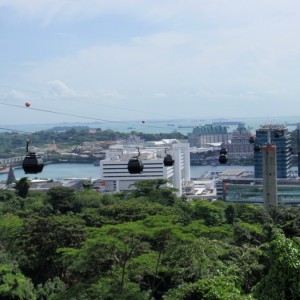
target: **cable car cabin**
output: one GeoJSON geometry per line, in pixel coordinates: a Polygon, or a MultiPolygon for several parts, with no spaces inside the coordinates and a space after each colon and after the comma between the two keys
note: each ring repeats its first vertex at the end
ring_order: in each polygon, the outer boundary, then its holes
{"type": "Polygon", "coordinates": [[[226,155],[227,154],[227,150],[225,148],[221,148],[220,153],[220,155],[226,155]]]}
{"type": "Polygon", "coordinates": [[[279,138],[281,136],[280,131],[276,130],[274,133],[274,137],[277,138],[279,138]]]}
{"type": "Polygon", "coordinates": [[[227,156],[225,154],[221,154],[219,157],[219,163],[222,164],[226,164],[227,162],[227,156]]]}
{"type": "Polygon", "coordinates": [[[261,146],[257,144],[255,144],[254,147],[254,151],[256,152],[260,152],[261,148],[261,146]]]}
{"type": "Polygon", "coordinates": [[[136,158],[133,158],[129,160],[128,165],[127,167],[130,174],[139,174],[143,172],[144,167],[142,161],[136,158]]]}
{"type": "Polygon", "coordinates": [[[170,154],[167,154],[164,158],[164,166],[173,166],[174,164],[174,160],[170,154]]]}
{"type": "Polygon", "coordinates": [[[254,144],[255,142],[255,137],[253,136],[252,135],[249,139],[249,143],[254,144]]]}
{"type": "Polygon", "coordinates": [[[44,163],[40,155],[35,154],[34,152],[31,152],[27,154],[23,161],[23,165],[22,166],[25,173],[26,174],[36,174],[42,172],[44,165],[44,163]]]}

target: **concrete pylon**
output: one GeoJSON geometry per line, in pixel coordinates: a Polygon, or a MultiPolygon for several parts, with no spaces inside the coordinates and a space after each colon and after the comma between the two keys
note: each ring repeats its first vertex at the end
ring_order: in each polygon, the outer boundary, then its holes
{"type": "Polygon", "coordinates": [[[263,176],[263,190],[264,202],[264,206],[267,211],[269,211],[272,206],[277,206],[277,169],[276,150],[276,146],[274,145],[266,145],[262,147],[263,176]]]}

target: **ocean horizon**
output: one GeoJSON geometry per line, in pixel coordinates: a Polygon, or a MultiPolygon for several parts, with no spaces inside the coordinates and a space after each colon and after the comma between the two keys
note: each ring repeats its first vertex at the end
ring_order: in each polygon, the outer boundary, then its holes
{"type": "MultiPolygon", "coordinates": [[[[72,122],[36,124],[24,124],[4,125],[0,125],[0,131],[22,131],[32,133],[39,131],[52,129],[53,127],[64,126],[70,127],[77,126],[86,126],[90,128],[100,128],[103,130],[110,130],[122,132],[130,132],[134,131],[148,133],[170,133],[176,131],[186,134],[192,131],[193,127],[200,126],[207,124],[211,124],[214,122],[237,122],[245,123],[249,130],[254,131],[262,125],[267,124],[279,124],[286,125],[290,131],[296,128],[296,123],[300,123],[300,116],[283,116],[281,117],[272,117],[226,118],[188,119],[173,119],[157,120],[135,121],[101,122],[72,122]]],[[[228,128],[229,132],[236,129],[237,125],[229,125],[228,128]]]]}

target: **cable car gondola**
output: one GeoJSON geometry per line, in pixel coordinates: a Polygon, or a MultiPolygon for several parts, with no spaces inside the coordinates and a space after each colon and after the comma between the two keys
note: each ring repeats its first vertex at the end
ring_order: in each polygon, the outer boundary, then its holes
{"type": "Polygon", "coordinates": [[[227,162],[227,156],[225,154],[221,154],[219,157],[219,163],[222,164],[226,164],[227,162]]]}
{"type": "Polygon", "coordinates": [[[170,154],[167,154],[164,158],[164,166],[173,166],[174,164],[174,160],[170,154]]]}
{"type": "Polygon", "coordinates": [[[227,153],[227,149],[223,148],[221,148],[220,153],[220,155],[226,155],[227,153]]]}
{"type": "Polygon", "coordinates": [[[139,174],[143,172],[144,167],[142,161],[139,159],[137,158],[140,156],[140,152],[138,147],[138,155],[134,157],[131,158],[128,163],[127,168],[130,174],[139,174]]]}
{"type": "Polygon", "coordinates": [[[23,162],[22,166],[25,173],[26,174],[36,174],[42,172],[44,165],[43,159],[42,159],[40,155],[39,155],[34,152],[29,152],[28,148],[30,143],[28,140],[26,148],[27,154],[24,159],[23,162]]]}
{"type": "Polygon", "coordinates": [[[256,152],[260,152],[261,150],[261,146],[259,144],[255,144],[254,147],[254,151],[256,152]]]}
{"type": "Polygon", "coordinates": [[[281,135],[281,134],[279,130],[275,130],[274,135],[275,138],[279,138],[281,135]]]}
{"type": "MultiPolygon", "coordinates": [[[[174,160],[170,154],[166,154],[166,156],[165,155],[163,162],[165,167],[166,166],[173,166],[174,164],[174,160]]],[[[166,153],[166,149],[165,152],[166,153]]]]}
{"type": "Polygon", "coordinates": [[[227,157],[227,149],[222,145],[221,149],[220,150],[219,163],[222,164],[226,164],[228,160],[227,157]]]}
{"type": "Polygon", "coordinates": [[[249,143],[254,144],[255,142],[255,137],[254,136],[250,136],[249,141],[249,143]]]}

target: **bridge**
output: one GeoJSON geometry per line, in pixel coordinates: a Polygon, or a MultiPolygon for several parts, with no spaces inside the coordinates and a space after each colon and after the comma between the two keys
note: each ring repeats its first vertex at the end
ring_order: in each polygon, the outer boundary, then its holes
{"type": "Polygon", "coordinates": [[[25,156],[20,156],[22,157],[13,157],[2,159],[0,159],[0,165],[4,165],[11,164],[18,162],[23,161],[24,157],[25,156]]]}

